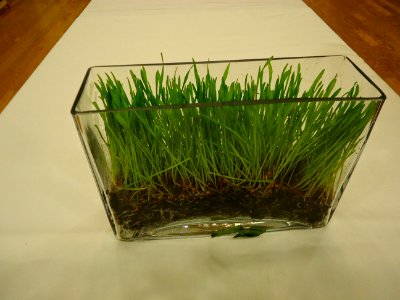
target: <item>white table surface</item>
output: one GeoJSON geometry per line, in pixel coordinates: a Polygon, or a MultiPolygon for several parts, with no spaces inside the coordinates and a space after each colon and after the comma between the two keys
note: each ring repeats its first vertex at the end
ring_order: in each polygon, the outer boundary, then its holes
{"type": "Polygon", "coordinates": [[[229,0],[163,1],[93,0],[44,60],[0,116],[0,299],[400,299],[400,98],[335,34],[300,0],[229,0]],[[366,148],[335,214],[327,227],[320,229],[269,233],[254,239],[237,240],[230,237],[137,242],[119,242],[112,234],[93,179],[69,111],[87,68],[93,65],[160,62],[161,51],[166,62],[190,60],[225,59],[342,54],[349,56],[383,89],[387,98],[366,148]]]}

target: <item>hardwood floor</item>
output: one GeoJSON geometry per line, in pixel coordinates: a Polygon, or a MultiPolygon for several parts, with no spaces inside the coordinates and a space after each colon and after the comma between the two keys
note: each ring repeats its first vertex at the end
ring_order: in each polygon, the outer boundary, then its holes
{"type": "Polygon", "coordinates": [[[348,0],[303,0],[310,7],[362,58],[389,84],[396,93],[400,95],[400,1],[396,0],[358,0],[354,1],[348,0]]]}
{"type": "MultiPolygon", "coordinates": [[[[10,7],[1,9],[0,14],[0,112],[2,111],[23,84],[67,29],[87,5],[90,0],[8,0],[10,7]]],[[[360,0],[356,1],[344,0],[303,0],[400,95],[400,1],[384,0],[360,0]]]]}
{"type": "Polygon", "coordinates": [[[3,8],[0,12],[0,113],[24,83],[64,33],[87,5],[91,0],[8,0],[9,8],[3,8]]]}

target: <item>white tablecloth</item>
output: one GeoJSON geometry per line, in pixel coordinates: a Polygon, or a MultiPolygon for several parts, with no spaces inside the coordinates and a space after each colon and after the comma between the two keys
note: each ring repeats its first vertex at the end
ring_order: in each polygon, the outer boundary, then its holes
{"type": "Polygon", "coordinates": [[[398,299],[400,292],[400,98],[368,66],[300,0],[229,0],[163,1],[93,0],[53,49],[0,116],[0,299],[398,299]],[[94,65],[160,62],[161,51],[166,62],[202,60],[341,54],[349,56],[383,89],[387,98],[372,134],[339,206],[329,225],[322,229],[268,233],[254,239],[237,240],[230,237],[136,242],[120,242],[115,239],[110,228],[93,179],[69,111],[87,68],[94,65]]]}

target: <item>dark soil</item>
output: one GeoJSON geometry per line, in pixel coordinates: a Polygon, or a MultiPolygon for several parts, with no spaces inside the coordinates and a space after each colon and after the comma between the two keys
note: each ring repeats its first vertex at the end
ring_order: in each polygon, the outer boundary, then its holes
{"type": "Polygon", "coordinates": [[[115,192],[109,192],[110,204],[118,223],[125,229],[134,231],[146,228],[156,228],[175,221],[208,217],[222,219],[233,217],[249,217],[254,219],[273,218],[301,222],[317,228],[325,219],[329,211],[329,203],[323,193],[307,196],[302,192],[283,186],[266,186],[255,188],[247,188],[227,185],[216,191],[207,191],[181,186],[168,191],[153,193],[145,191],[138,191],[123,190],[115,192]]]}

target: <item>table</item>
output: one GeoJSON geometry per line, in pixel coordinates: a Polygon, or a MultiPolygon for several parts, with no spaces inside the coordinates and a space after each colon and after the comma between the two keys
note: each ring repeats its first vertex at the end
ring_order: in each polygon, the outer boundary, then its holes
{"type": "Polygon", "coordinates": [[[0,237],[0,299],[396,299],[400,293],[400,171],[400,99],[381,78],[300,0],[231,0],[163,1],[93,0],[44,60],[0,116],[0,237]],[[218,239],[202,238],[136,242],[120,242],[115,239],[109,226],[93,179],[69,111],[87,68],[95,65],[161,62],[161,51],[166,62],[202,60],[342,54],[351,58],[385,92],[387,99],[359,163],[330,224],[321,229],[269,233],[254,239],[239,240],[223,237],[218,239]]]}

